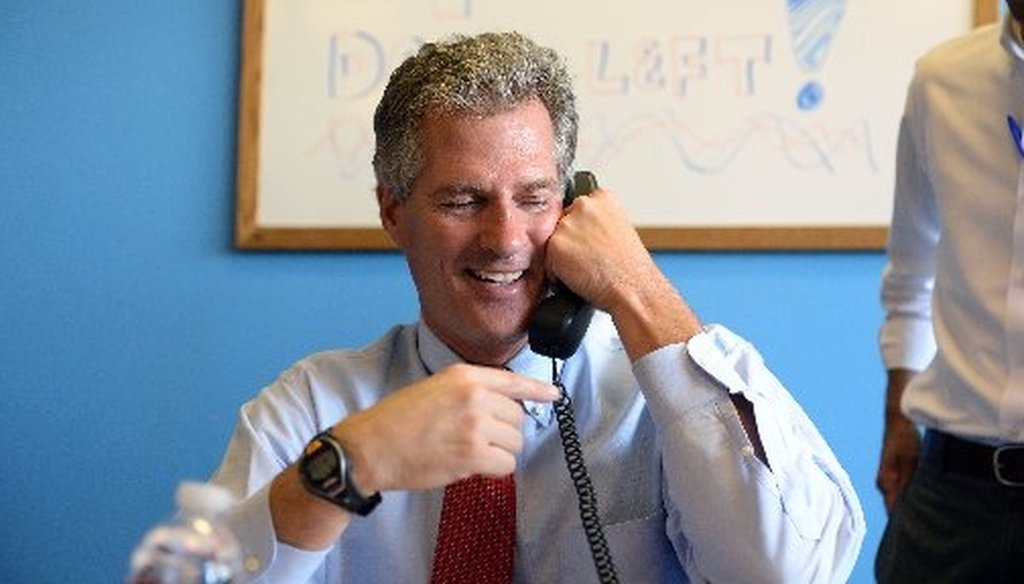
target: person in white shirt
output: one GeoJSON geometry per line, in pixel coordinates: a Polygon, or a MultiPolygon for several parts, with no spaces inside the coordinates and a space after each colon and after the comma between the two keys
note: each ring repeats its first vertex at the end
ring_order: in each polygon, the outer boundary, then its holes
{"type": "Polygon", "coordinates": [[[881,353],[888,375],[883,446],[876,480],[890,515],[876,558],[876,576],[880,582],[1019,582],[1019,558],[1024,551],[1024,153],[1019,127],[1024,115],[1024,55],[1019,24],[1024,15],[1024,0],[1008,0],[1009,15],[1000,23],[986,26],[934,48],[919,60],[909,89],[900,129],[894,208],[881,294],[886,316],[880,335],[881,353]]]}
{"type": "Polygon", "coordinates": [[[843,582],[853,568],[866,530],[861,505],[848,477],[813,424],[750,345],[722,326],[704,325],[653,261],[611,190],[601,188],[564,206],[564,187],[573,167],[578,120],[569,75],[557,54],[516,33],[489,33],[426,44],[393,73],[375,115],[377,195],[383,227],[406,256],[422,307],[420,322],[397,326],[364,349],[330,351],[303,359],[242,408],[234,435],[214,480],[242,499],[228,519],[245,547],[250,580],[265,582],[426,582],[430,579],[445,486],[472,475],[515,477],[516,522],[513,582],[598,581],[550,402],[559,397],[551,375],[555,367],[575,410],[580,446],[597,498],[596,508],[618,576],[624,582],[843,582]],[[563,361],[540,356],[527,344],[527,323],[555,279],[598,309],[578,351],[563,361]],[[324,497],[323,476],[348,493],[324,497]],[[325,452],[334,457],[325,472],[319,460],[325,452]]]}

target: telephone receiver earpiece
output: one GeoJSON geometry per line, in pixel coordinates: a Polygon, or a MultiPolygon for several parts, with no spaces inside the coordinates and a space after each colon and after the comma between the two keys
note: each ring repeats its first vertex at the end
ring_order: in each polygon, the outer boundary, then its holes
{"type": "Polygon", "coordinates": [[[591,171],[577,171],[572,180],[567,182],[565,192],[564,207],[568,207],[576,197],[588,195],[599,188],[596,177],[591,171]]]}
{"type": "MultiPolygon", "coordinates": [[[[568,358],[576,352],[588,328],[594,312],[594,308],[562,283],[555,280],[552,285],[552,294],[541,300],[531,318],[528,328],[529,347],[536,353],[549,357],[563,360],[568,358]]],[[[578,171],[566,186],[563,206],[568,207],[577,196],[587,195],[598,188],[596,177],[590,171],[578,171]]]]}

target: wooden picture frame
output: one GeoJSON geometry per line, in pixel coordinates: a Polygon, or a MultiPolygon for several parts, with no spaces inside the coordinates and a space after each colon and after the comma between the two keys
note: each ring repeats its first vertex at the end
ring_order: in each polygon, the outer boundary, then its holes
{"type": "Polygon", "coordinates": [[[974,11],[974,19],[975,25],[980,25],[995,22],[999,17],[1004,6],[1002,0],[975,0],[974,11]]]}
{"type": "MultiPolygon", "coordinates": [[[[276,58],[267,40],[269,18],[281,18],[281,11],[296,11],[288,17],[293,20],[311,19],[300,7],[310,0],[245,0],[242,36],[241,75],[239,102],[235,246],[245,250],[386,250],[395,248],[378,224],[375,213],[364,209],[365,224],[341,226],[302,219],[298,224],[270,222],[261,216],[261,209],[270,199],[270,188],[262,184],[261,171],[271,158],[264,149],[272,131],[264,110],[267,102],[265,83],[271,70],[267,63],[276,58]]],[[[880,219],[869,224],[747,224],[731,222],[720,224],[710,221],[692,225],[636,224],[643,242],[650,250],[878,250],[884,247],[887,232],[886,221],[880,219]]],[[[994,21],[999,15],[998,0],[974,0],[974,24],[994,21]]],[[[433,0],[435,10],[469,10],[474,0],[433,0]]],[[[278,181],[275,192],[287,194],[304,188],[305,180],[278,181]]],[[[368,188],[358,195],[372,201],[372,189],[368,188]]],[[[893,166],[890,160],[881,160],[877,166],[893,166]]]]}

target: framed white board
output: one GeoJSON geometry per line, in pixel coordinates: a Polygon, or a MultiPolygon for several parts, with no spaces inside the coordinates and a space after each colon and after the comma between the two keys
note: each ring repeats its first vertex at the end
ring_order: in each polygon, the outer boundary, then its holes
{"type": "Polygon", "coordinates": [[[889,220],[897,127],[914,60],[932,45],[997,17],[997,0],[679,0],[565,0],[388,0],[245,0],[239,118],[236,243],[242,249],[388,249],[392,245],[379,226],[372,173],[372,113],[392,69],[421,44],[450,34],[516,29],[561,52],[574,75],[581,121],[576,167],[590,169],[623,200],[646,245],[652,249],[881,249],[889,220]]]}

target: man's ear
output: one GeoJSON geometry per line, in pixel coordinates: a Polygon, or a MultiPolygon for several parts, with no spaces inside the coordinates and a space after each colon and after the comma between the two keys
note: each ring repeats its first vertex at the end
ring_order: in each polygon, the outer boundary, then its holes
{"type": "Polygon", "coordinates": [[[388,191],[381,186],[377,184],[376,193],[379,210],[379,215],[382,226],[392,240],[399,248],[404,249],[398,226],[398,216],[399,208],[402,204],[388,191]]]}

